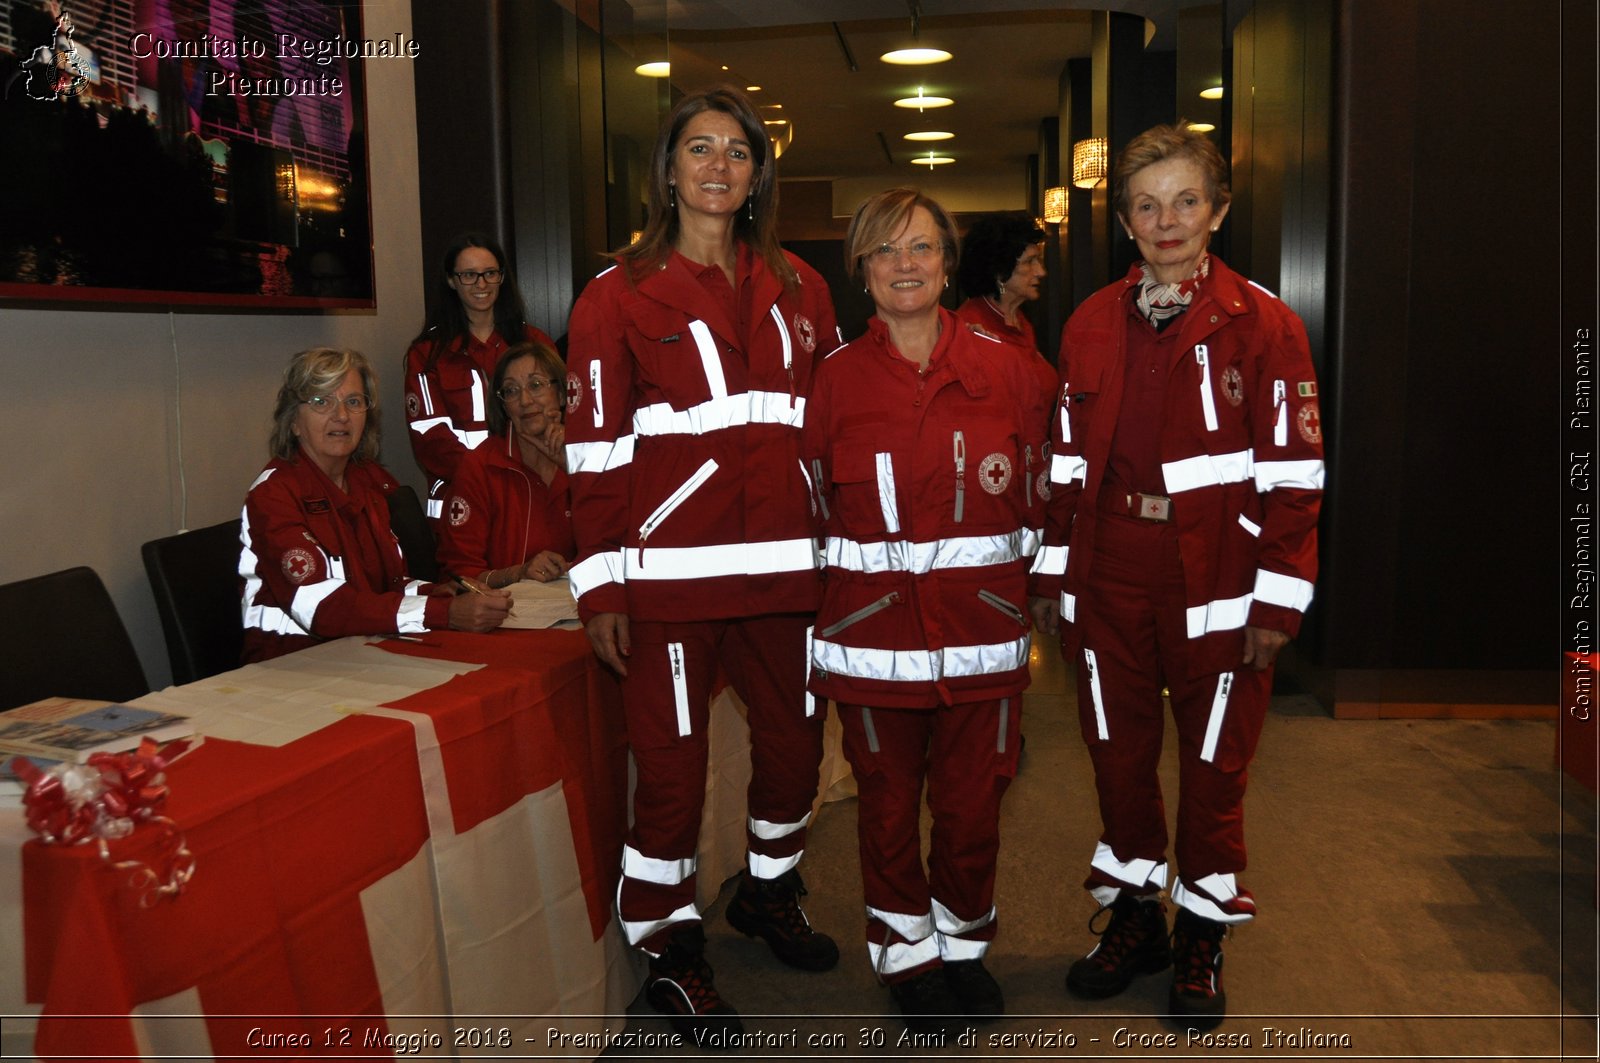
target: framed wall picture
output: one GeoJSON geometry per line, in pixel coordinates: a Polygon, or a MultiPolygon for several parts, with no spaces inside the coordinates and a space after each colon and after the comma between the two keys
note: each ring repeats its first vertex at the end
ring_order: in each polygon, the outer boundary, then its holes
{"type": "Polygon", "coordinates": [[[378,41],[363,38],[358,0],[0,0],[0,295],[1,300],[292,309],[375,307],[363,65],[370,60],[415,58],[417,45],[400,34],[378,41]]]}

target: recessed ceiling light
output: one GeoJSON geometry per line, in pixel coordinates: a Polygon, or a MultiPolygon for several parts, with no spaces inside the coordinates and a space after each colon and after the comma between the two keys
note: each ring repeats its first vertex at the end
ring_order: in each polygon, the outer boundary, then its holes
{"type": "Polygon", "coordinates": [[[894,50],[880,55],[880,61],[895,65],[924,65],[947,61],[953,58],[952,53],[941,49],[916,47],[894,50]]]}
{"type": "Polygon", "coordinates": [[[762,91],[762,86],[758,85],[747,85],[744,91],[751,92],[758,92],[762,91]]]}
{"type": "Polygon", "coordinates": [[[953,99],[941,96],[933,96],[919,95],[895,100],[894,105],[902,108],[923,110],[949,106],[953,104],[953,99]]]}
{"type": "Polygon", "coordinates": [[[656,61],[642,64],[635,68],[635,73],[643,76],[657,78],[664,78],[670,75],[671,66],[669,61],[656,61]]]}
{"type": "Polygon", "coordinates": [[[919,165],[924,165],[930,168],[941,165],[951,164],[956,160],[952,157],[935,155],[931,150],[927,155],[914,157],[913,162],[919,165]]]}
{"type": "Polygon", "coordinates": [[[955,136],[952,132],[928,130],[904,134],[903,139],[914,141],[939,141],[951,139],[955,136]]]}
{"type": "Polygon", "coordinates": [[[1204,133],[1213,132],[1216,128],[1215,124],[1202,122],[1188,122],[1188,128],[1197,132],[1204,133]]]}
{"type": "Polygon", "coordinates": [[[721,65],[720,69],[725,72],[731,69],[726,65],[721,65]]]}
{"type": "Polygon", "coordinates": [[[766,119],[762,123],[767,126],[783,126],[789,124],[787,119],[766,119]]]}
{"type": "Polygon", "coordinates": [[[1206,88],[1200,91],[1199,97],[1210,100],[1219,100],[1223,98],[1225,93],[1224,87],[1219,85],[1206,88]]]}

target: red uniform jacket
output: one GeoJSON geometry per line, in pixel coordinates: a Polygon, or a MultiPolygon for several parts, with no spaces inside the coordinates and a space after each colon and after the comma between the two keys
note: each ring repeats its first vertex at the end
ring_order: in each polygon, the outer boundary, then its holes
{"type": "Polygon", "coordinates": [[[1025,362],[1039,378],[1047,393],[1054,393],[1057,382],[1057,371],[1039,352],[1032,324],[1024,314],[1017,313],[1017,326],[1007,324],[1004,317],[987,298],[975,296],[962,303],[955,312],[957,319],[964,324],[975,325],[1020,349],[1026,354],[1025,362]]]}
{"type": "Polygon", "coordinates": [[[837,328],[828,289],[817,272],[790,255],[802,283],[790,294],[757,256],[743,251],[740,271],[748,270],[749,312],[745,331],[705,289],[686,259],[674,254],[663,268],[631,283],[618,266],[591,280],[574,307],[569,329],[566,439],[578,560],[569,573],[584,621],[601,612],[622,612],[640,620],[687,621],[815,610],[818,594],[810,489],[798,456],[814,359],[837,345],[837,328]]]}
{"type": "Polygon", "coordinates": [[[516,565],[543,550],[553,550],[569,561],[575,556],[566,470],[558,468],[549,486],[522,465],[514,436],[488,440],[467,454],[445,492],[444,514],[439,526],[438,558],[442,568],[455,575],[476,576],[486,570],[516,565]]]}
{"type": "Polygon", "coordinates": [[[804,432],[804,453],[822,494],[820,507],[827,536],[823,599],[813,641],[811,691],[843,702],[895,708],[920,708],[1013,696],[1028,686],[1029,616],[1026,598],[1027,567],[1038,545],[1043,455],[1050,396],[1019,351],[990,334],[974,331],[941,309],[941,335],[926,372],[893,350],[885,323],[873,317],[866,335],[827,358],[818,372],[804,432]]]}
{"type": "Polygon", "coordinates": [[[1185,581],[1191,672],[1196,675],[1232,670],[1240,663],[1246,624],[1296,634],[1312,595],[1317,565],[1316,527],[1324,478],[1321,416],[1306,334],[1301,321],[1272,294],[1238,276],[1213,255],[1210,273],[1189,309],[1170,328],[1181,329],[1169,375],[1164,416],[1158,424],[1120,424],[1129,309],[1141,276],[1136,265],[1124,279],[1092,295],[1068,320],[1062,338],[1061,385],[1053,428],[1051,495],[1034,593],[1060,597],[1064,643],[1071,654],[1077,649],[1071,622],[1095,553],[1096,507],[1115,431],[1158,431],[1162,475],[1179,536],[1185,581]]]}
{"type": "MultiPolygon", "coordinates": [[[[496,330],[483,342],[469,335],[444,350],[430,368],[427,363],[437,343],[429,335],[415,341],[406,354],[406,407],[414,455],[429,480],[428,516],[440,518],[444,485],[455,475],[457,465],[468,452],[487,439],[487,403],[498,400],[488,392],[495,365],[510,345],[496,330]]],[[[525,326],[523,340],[552,343],[547,335],[533,326],[525,326]]]]}
{"type": "Polygon", "coordinates": [[[346,470],[347,491],[342,491],[309,460],[271,460],[250,488],[243,509],[241,567],[244,636],[242,659],[247,662],[267,659],[310,646],[319,641],[351,635],[418,632],[448,626],[449,595],[429,597],[435,586],[409,580],[399,546],[390,530],[387,497],[398,486],[392,476],[375,462],[352,462],[346,470]]]}

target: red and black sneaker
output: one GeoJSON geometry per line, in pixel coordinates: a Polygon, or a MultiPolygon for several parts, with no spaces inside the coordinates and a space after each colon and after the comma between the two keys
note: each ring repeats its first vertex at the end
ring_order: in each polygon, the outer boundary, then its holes
{"type": "Polygon", "coordinates": [[[744,1032],[737,1012],[720,997],[714,984],[712,968],[703,956],[705,938],[702,926],[697,921],[673,932],[664,953],[650,960],[645,997],[652,1007],[669,1017],[674,1029],[696,1047],[728,1047],[729,1040],[744,1032]]]}
{"type": "Polygon", "coordinates": [[[1195,914],[1180,907],[1175,920],[1172,941],[1172,953],[1175,969],[1169,1000],[1169,1010],[1173,1019],[1198,1030],[1208,1030],[1220,1024],[1226,1013],[1226,999],[1222,979],[1222,941],[1227,934],[1227,925],[1195,914]]]}
{"type": "Polygon", "coordinates": [[[797,870],[791,869],[774,880],[756,879],[747,869],[741,876],[736,894],[729,904],[726,914],[730,924],[745,935],[764,939],[779,960],[790,966],[806,970],[821,971],[832,969],[838,962],[839,950],[832,938],[813,929],[799,903],[807,891],[797,870]]]}
{"type": "Polygon", "coordinates": [[[1162,971],[1171,964],[1171,955],[1164,906],[1155,896],[1136,897],[1123,890],[1108,908],[1100,908],[1090,920],[1089,929],[1101,937],[1099,944],[1088,954],[1073,963],[1066,977],[1066,987],[1074,994],[1085,999],[1104,999],[1124,992],[1136,976],[1162,971]],[[1095,920],[1105,911],[1111,911],[1110,923],[1101,932],[1094,929],[1095,920]]]}

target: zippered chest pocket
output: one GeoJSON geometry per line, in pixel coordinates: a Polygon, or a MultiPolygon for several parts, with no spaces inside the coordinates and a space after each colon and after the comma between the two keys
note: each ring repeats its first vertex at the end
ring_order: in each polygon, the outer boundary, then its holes
{"type": "Polygon", "coordinates": [[[639,551],[641,565],[646,541],[652,533],[706,483],[719,467],[715,459],[707,459],[688,479],[666,497],[642,522],[639,529],[639,551]]]}
{"type": "Polygon", "coordinates": [[[874,443],[866,439],[858,438],[842,442],[834,447],[830,458],[833,504],[831,509],[843,535],[852,538],[869,538],[900,532],[900,518],[895,480],[896,470],[893,453],[878,450],[874,443]]]}

